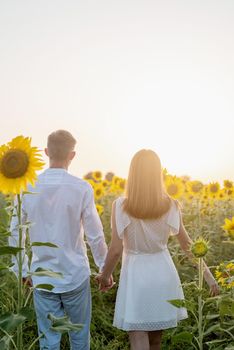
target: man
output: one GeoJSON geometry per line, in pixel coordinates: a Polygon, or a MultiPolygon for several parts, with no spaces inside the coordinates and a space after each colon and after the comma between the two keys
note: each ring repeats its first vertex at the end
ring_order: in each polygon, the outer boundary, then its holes
{"type": "MultiPolygon", "coordinates": [[[[92,187],[85,181],[69,174],[67,170],[75,154],[74,150],[76,141],[68,131],[59,130],[50,134],[45,152],[49,159],[49,168],[39,175],[35,188],[29,186],[28,190],[37,194],[28,194],[23,197],[23,222],[29,221],[35,224],[30,229],[30,242],[51,242],[59,248],[43,246],[34,246],[31,265],[31,271],[35,271],[39,267],[44,269],[62,273],[63,278],[55,278],[44,276],[31,276],[34,288],[34,302],[37,318],[39,335],[43,333],[44,337],[40,338],[40,349],[46,349],[55,350],[60,349],[61,334],[50,330],[51,322],[47,317],[50,312],[57,317],[62,317],[64,313],[68,315],[72,323],[83,323],[83,330],[70,332],[70,342],[72,350],[86,350],[90,349],[89,336],[91,313],[90,270],[84,238],[84,231],[95,261],[100,270],[103,267],[107,251],[102,225],[95,206],[92,187]],[[51,284],[55,287],[51,292],[36,288],[40,284],[51,284]]],[[[12,225],[12,241],[18,235],[17,220],[13,216],[12,225]]],[[[28,268],[26,258],[24,264],[23,276],[26,277],[28,268]]]]}

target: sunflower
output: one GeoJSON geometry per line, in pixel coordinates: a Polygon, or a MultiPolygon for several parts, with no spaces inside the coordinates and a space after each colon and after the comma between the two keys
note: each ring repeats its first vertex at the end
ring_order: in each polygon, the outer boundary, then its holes
{"type": "Polygon", "coordinates": [[[118,194],[119,192],[119,187],[112,182],[110,187],[109,188],[110,193],[113,194],[118,194]]]}
{"type": "Polygon", "coordinates": [[[212,182],[214,183],[209,183],[207,186],[207,192],[210,197],[214,199],[215,199],[219,196],[220,188],[220,184],[217,182],[212,182]]]}
{"type": "Polygon", "coordinates": [[[225,223],[222,227],[223,229],[232,240],[234,240],[234,218],[233,216],[231,220],[230,220],[227,218],[225,218],[225,223]]]}
{"type": "Polygon", "coordinates": [[[85,181],[86,181],[92,186],[93,190],[96,184],[93,179],[85,179],[85,181]]]}
{"type": "Polygon", "coordinates": [[[93,179],[92,172],[89,172],[83,176],[84,181],[85,180],[89,180],[93,179]]]}
{"type": "Polygon", "coordinates": [[[37,177],[36,171],[42,169],[44,164],[41,158],[38,148],[31,146],[31,138],[21,136],[17,136],[8,143],[0,147],[0,191],[5,194],[11,193],[12,194],[19,194],[27,188],[27,184],[31,183],[33,186],[37,177]]]}
{"type": "Polygon", "coordinates": [[[225,191],[227,196],[229,199],[234,197],[234,188],[230,189],[226,189],[226,191],[225,191]]]}
{"type": "Polygon", "coordinates": [[[96,208],[99,215],[100,217],[104,211],[104,207],[102,205],[98,204],[96,204],[96,208]]]}
{"type": "Polygon", "coordinates": [[[209,243],[202,238],[199,238],[193,243],[191,247],[191,251],[195,257],[199,258],[204,257],[207,253],[209,248],[208,244],[209,243]]]}
{"type": "Polygon", "coordinates": [[[102,179],[102,172],[100,171],[94,171],[92,174],[93,179],[97,181],[101,181],[102,179]]]}
{"type": "Polygon", "coordinates": [[[105,179],[106,180],[108,181],[111,182],[114,175],[114,173],[112,172],[108,172],[107,174],[106,172],[105,179]]]}
{"type": "Polygon", "coordinates": [[[104,179],[105,180],[102,180],[101,184],[105,190],[106,189],[110,186],[110,183],[111,185],[110,181],[104,179]]]}
{"type": "Polygon", "coordinates": [[[112,184],[116,186],[118,186],[119,182],[121,179],[120,177],[114,175],[112,178],[112,184]]]}
{"type": "Polygon", "coordinates": [[[184,186],[182,182],[178,177],[174,176],[169,176],[166,178],[165,185],[167,193],[172,197],[172,198],[177,199],[181,197],[183,195],[184,191],[184,186]]]}
{"type": "Polygon", "coordinates": [[[119,187],[123,190],[125,189],[126,184],[126,180],[125,179],[121,179],[119,183],[119,187]]]}
{"type": "Polygon", "coordinates": [[[224,180],[224,188],[228,190],[231,189],[233,189],[233,182],[229,180],[224,180]]]}
{"type": "Polygon", "coordinates": [[[197,196],[202,192],[203,186],[202,182],[198,181],[189,181],[186,183],[186,187],[189,193],[193,195],[197,196]]]}
{"type": "Polygon", "coordinates": [[[215,275],[218,281],[218,283],[222,285],[222,287],[227,288],[225,289],[230,289],[234,287],[234,260],[227,262],[222,262],[217,268],[215,272],[215,275]]]}
{"type": "Polygon", "coordinates": [[[112,178],[110,188],[110,192],[114,194],[118,194],[120,191],[120,187],[119,187],[121,180],[121,178],[117,176],[114,175],[112,178]]]}
{"type": "Polygon", "coordinates": [[[94,195],[96,200],[97,200],[103,196],[104,194],[104,189],[100,184],[96,184],[98,185],[95,185],[94,190],[94,195]]]}
{"type": "Polygon", "coordinates": [[[220,190],[220,191],[217,197],[217,199],[218,199],[222,201],[226,200],[227,199],[227,195],[225,189],[224,189],[220,190]]]}
{"type": "Polygon", "coordinates": [[[126,184],[126,180],[124,179],[119,179],[118,186],[120,192],[123,192],[125,190],[126,184]]]}

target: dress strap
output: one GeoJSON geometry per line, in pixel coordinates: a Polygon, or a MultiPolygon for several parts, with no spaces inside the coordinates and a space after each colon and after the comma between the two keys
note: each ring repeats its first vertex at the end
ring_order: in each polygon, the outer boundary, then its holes
{"type": "Polygon", "coordinates": [[[123,210],[122,206],[125,198],[123,197],[119,197],[115,202],[115,210],[116,226],[118,235],[122,240],[125,228],[131,223],[131,221],[127,213],[123,210]]]}

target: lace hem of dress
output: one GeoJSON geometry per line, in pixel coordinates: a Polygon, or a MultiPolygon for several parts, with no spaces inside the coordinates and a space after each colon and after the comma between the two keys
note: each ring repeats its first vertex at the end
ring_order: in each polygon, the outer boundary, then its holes
{"type": "Polygon", "coordinates": [[[176,327],[178,322],[184,319],[188,318],[187,314],[186,316],[181,316],[180,318],[172,320],[166,321],[156,322],[136,323],[131,323],[125,322],[123,319],[119,320],[115,320],[112,325],[119,329],[127,331],[151,331],[167,329],[176,327]]]}

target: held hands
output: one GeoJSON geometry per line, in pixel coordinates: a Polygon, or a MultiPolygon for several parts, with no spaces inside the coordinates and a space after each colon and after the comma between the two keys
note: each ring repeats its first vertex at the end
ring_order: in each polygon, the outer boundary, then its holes
{"type": "Polygon", "coordinates": [[[99,285],[99,289],[101,292],[105,292],[112,288],[115,284],[114,280],[113,282],[113,278],[112,274],[109,278],[107,278],[101,273],[99,273],[95,278],[96,281],[99,285]]]}

